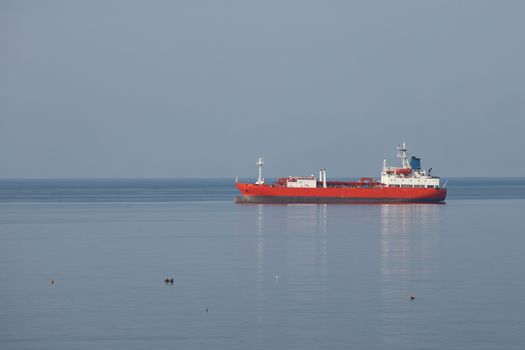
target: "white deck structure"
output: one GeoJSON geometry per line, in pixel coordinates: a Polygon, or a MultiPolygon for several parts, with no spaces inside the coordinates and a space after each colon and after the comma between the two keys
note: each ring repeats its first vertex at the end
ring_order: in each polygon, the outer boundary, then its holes
{"type": "Polygon", "coordinates": [[[412,169],[408,159],[408,154],[406,144],[404,141],[403,144],[398,147],[398,156],[401,160],[402,164],[402,168],[387,166],[386,160],[384,159],[380,182],[386,186],[393,187],[406,187],[429,188],[440,188],[440,178],[438,177],[430,176],[430,172],[423,169],[412,169]]]}

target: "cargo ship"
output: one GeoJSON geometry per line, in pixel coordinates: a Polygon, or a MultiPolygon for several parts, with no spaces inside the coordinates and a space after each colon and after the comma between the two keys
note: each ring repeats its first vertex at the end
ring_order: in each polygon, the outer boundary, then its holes
{"type": "Polygon", "coordinates": [[[261,156],[256,163],[259,170],[258,180],[254,183],[241,183],[236,179],[236,186],[240,193],[234,200],[238,203],[343,203],[366,202],[418,202],[435,203],[444,202],[447,193],[446,184],[441,186],[439,177],[430,175],[432,168],[426,170],[421,167],[421,158],[413,156],[409,159],[406,142],[397,147],[397,155],[400,160],[400,166],[388,166],[384,159],[380,179],[368,178],[362,178],[357,181],[327,181],[326,169],[319,169],[319,177],[312,175],[308,176],[288,177],[279,178],[274,183],[266,184],[262,175],[264,162],[261,156]]]}

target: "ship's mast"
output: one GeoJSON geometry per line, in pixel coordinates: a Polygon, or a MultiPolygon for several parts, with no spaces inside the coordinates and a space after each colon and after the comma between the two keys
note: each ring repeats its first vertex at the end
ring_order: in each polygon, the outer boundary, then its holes
{"type": "Polygon", "coordinates": [[[262,176],[262,170],[264,163],[262,156],[261,158],[260,156],[256,164],[258,167],[258,171],[259,171],[258,175],[258,179],[256,183],[258,185],[264,184],[264,179],[262,176]]]}
{"type": "Polygon", "coordinates": [[[410,168],[410,164],[408,160],[408,156],[407,149],[405,141],[404,141],[402,145],[398,145],[397,149],[398,151],[397,157],[401,159],[402,163],[402,168],[410,168]]]}

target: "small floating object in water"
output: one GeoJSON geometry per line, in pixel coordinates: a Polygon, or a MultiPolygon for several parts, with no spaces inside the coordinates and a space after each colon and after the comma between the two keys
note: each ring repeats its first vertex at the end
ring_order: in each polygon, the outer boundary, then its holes
{"type": "Polygon", "coordinates": [[[166,284],[170,282],[170,279],[169,278],[165,278],[164,282],[166,283],[166,284]]]}
{"type": "Polygon", "coordinates": [[[172,278],[170,278],[169,283],[172,284],[174,283],[174,279],[172,278]]]}
{"type": "Polygon", "coordinates": [[[416,296],[415,298],[415,295],[411,295],[410,298],[410,300],[415,300],[416,296]]]}
{"type": "Polygon", "coordinates": [[[280,277],[281,276],[277,275],[276,274],[275,279],[279,279],[280,277]]]}
{"type": "Polygon", "coordinates": [[[55,284],[55,280],[54,279],[50,279],[52,280],[49,280],[49,284],[54,285],[55,284]]]}
{"type": "Polygon", "coordinates": [[[206,313],[208,313],[208,308],[206,308],[206,313]]]}

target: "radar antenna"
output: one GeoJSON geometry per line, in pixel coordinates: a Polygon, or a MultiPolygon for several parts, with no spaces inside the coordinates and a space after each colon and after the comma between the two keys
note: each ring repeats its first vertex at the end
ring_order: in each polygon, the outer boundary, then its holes
{"type": "Polygon", "coordinates": [[[408,154],[405,140],[402,145],[398,145],[397,150],[398,152],[397,157],[401,159],[402,163],[402,168],[411,168],[408,159],[408,154]]]}

